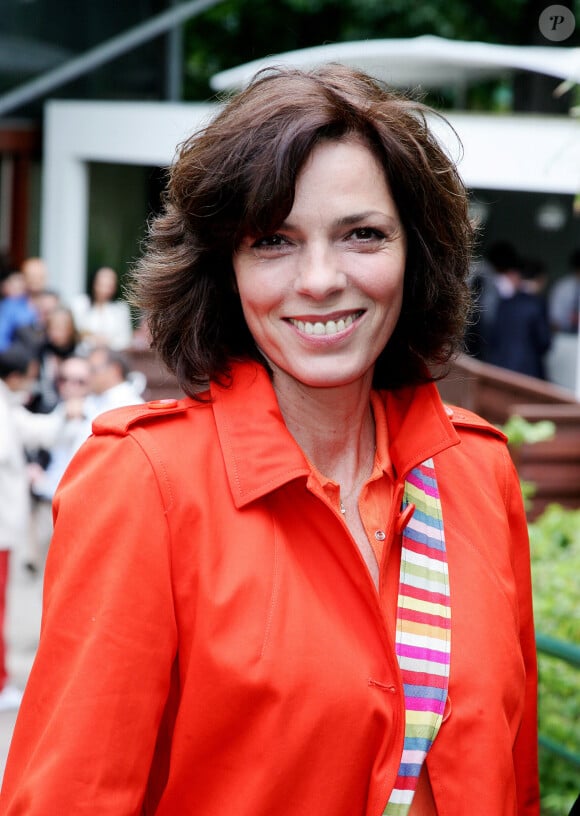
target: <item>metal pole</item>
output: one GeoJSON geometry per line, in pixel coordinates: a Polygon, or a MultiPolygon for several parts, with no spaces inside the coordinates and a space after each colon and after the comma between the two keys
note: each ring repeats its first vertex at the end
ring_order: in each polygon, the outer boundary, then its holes
{"type": "MultiPolygon", "coordinates": [[[[177,102],[181,101],[183,94],[183,33],[182,24],[172,26],[167,36],[166,80],[165,94],[168,101],[177,102]]],[[[171,0],[172,7],[176,7],[179,3],[179,0],[171,0]]]]}
{"type": "Polygon", "coordinates": [[[101,65],[166,32],[219,3],[223,0],[191,0],[164,12],[122,34],[117,36],[37,78],[26,83],[0,97],[0,116],[14,110],[61,85],[71,81],[101,65]]]}

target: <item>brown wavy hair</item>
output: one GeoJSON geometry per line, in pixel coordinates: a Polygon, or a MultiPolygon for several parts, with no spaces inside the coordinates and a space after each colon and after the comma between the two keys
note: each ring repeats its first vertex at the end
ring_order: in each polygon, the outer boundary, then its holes
{"type": "Polygon", "coordinates": [[[375,363],[374,387],[393,388],[434,378],[461,345],[471,303],[467,281],[473,238],[466,191],[454,163],[429,129],[428,117],[440,116],[420,102],[390,89],[365,74],[341,65],[329,65],[310,71],[281,68],[259,73],[247,88],[225,104],[208,126],[193,135],[181,145],[170,171],[162,212],[150,222],[144,254],[135,266],[129,298],[146,316],[154,346],[185,392],[195,396],[212,379],[225,381],[232,360],[250,358],[267,365],[248,330],[234,283],[232,256],[247,234],[267,234],[276,230],[292,209],[297,176],[317,143],[355,136],[366,143],[381,163],[407,237],[407,254],[402,311],[394,333],[375,363]]]}

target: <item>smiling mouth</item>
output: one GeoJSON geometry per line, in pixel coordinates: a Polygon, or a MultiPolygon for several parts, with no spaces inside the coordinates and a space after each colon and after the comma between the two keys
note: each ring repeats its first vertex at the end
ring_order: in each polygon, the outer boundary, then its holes
{"type": "Polygon", "coordinates": [[[358,311],[344,317],[324,321],[316,321],[314,322],[290,318],[287,320],[301,332],[310,335],[324,336],[336,334],[343,331],[352,325],[363,313],[363,311],[358,311]]]}

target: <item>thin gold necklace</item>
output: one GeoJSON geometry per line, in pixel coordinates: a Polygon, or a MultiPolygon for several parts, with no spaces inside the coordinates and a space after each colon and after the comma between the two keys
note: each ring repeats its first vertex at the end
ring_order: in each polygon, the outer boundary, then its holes
{"type": "Polygon", "coordinates": [[[351,491],[343,498],[341,491],[341,487],[339,484],[339,501],[340,511],[343,516],[346,516],[346,508],[345,504],[356,491],[357,493],[373,472],[376,455],[376,445],[372,452],[372,457],[369,462],[371,466],[370,471],[366,476],[366,467],[363,472],[363,476],[361,480],[356,481],[351,491]]]}

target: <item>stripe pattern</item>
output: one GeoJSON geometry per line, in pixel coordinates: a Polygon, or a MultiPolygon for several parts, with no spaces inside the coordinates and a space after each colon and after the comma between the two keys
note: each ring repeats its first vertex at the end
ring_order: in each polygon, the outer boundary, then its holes
{"type": "Polygon", "coordinates": [[[450,657],[450,599],[447,562],[441,507],[433,461],[429,459],[411,471],[406,480],[402,509],[413,503],[415,510],[403,532],[396,630],[396,652],[403,680],[406,713],[404,747],[397,778],[383,816],[405,816],[410,808],[421,767],[441,725],[447,695],[450,657]]]}

